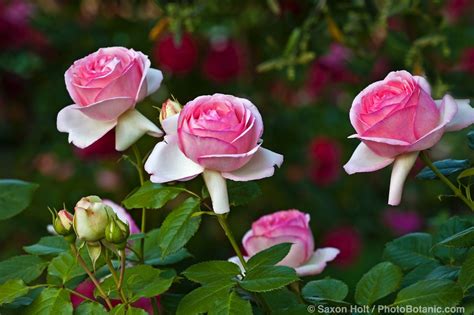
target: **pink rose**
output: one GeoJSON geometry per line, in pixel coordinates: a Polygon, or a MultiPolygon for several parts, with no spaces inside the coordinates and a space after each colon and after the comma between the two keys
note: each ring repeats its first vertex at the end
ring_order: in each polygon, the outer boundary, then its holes
{"type": "Polygon", "coordinates": [[[214,209],[217,213],[227,213],[229,209],[225,179],[230,179],[236,181],[247,181],[272,176],[274,172],[274,165],[280,166],[284,157],[261,147],[261,138],[263,131],[263,123],[259,111],[249,100],[219,93],[211,96],[201,96],[187,103],[180,113],[163,120],[162,125],[166,133],[164,141],[157,144],[147,161],[144,168],[151,176],[151,182],[160,183],[179,180],[189,180],[202,173],[213,203],[214,209]]]}
{"type": "Polygon", "coordinates": [[[423,77],[413,76],[406,71],[390,72],[385,79],[374,83],[370,85],[357,95],[352,104],[350,112],[350,120],[357,133],[349,138],[357,138],[362,141],[344,168],[348,174],[378,170],[394,162],[392,173],[388,203],[395,206],[400,203],[404,182],[418,155],[419,151],[430,148],[439,141],[444,132],[459,130],[474,123],[474,110],[469,104],[469,100],[454,100],[450,95],[445,95],[442,100],[434,101],[430,95],[431,91],[430,85],[423,77]]]}
{"type": "Polygon", "coordinates": [[[151,69],[149,58],[140,52],[120,47],[101,48],[101,49],[75,62],[65,73],[66,87],[75,104],[65,107],[58,113],[57,122],[58,131],[69,133],[69,141],[80,148],[88,147],[102,137],[109,131],[115,127],[115,146],[118,151],[123,151],[146,133],[157,137],[162,135],[161,131],[150,121],[134,109],[136,103],[157,90],[162,80],[162,75],[159,70],[151,69]]]}
{"type": "MultiPolygon", "coordinates": [[[[299,276],[314,275],[321,273],[326,266],[327,262],[334,260],[339,253],[339,250],[335,248],[321,248],[314,251],[314,243],[312,231],[309,226],[310,216],[297,210],[286,210],[263,216],[252,224],[252,229],[245,234],[242,241],[243,246],[248,255],[247,259],[261,251],[278,244],[285,243],[293,243],[290,251],[284,259],[277,264],[287,266],[294,268],[299,276]]],[[[240,262],[236,256],[228,259],[240,266],[240,262]]]]}

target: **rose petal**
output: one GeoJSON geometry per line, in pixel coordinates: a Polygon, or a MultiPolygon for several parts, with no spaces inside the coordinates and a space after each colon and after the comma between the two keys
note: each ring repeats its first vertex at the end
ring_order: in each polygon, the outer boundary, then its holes
{"type": "MultiPolygon", "coordinates": [[[[230,258],[229,257],[228,261],[233,263],[237,265],[240,269],[242,274],[245,275],[245,270],[243,266],[238,257],[239,256],[234,256],[230,258]]],[[[250,257],[246,256],[243,257],[246,262],[248,261],[250,257]]]]}
{"type": "Polygon", "coordinates": [[[163,120],[161,123],[163,129],[167,135],[173,135],[177,134],[178,124],[179,114],[177,114],[163,120]]]}
{"type": "Polygon", "coordinates": [[[294,268],[299,276],[306,276],[320,274],[326,267],[327,263],[335,259],[340,252],[337,248],[328,247],[324,248],[317,249],[312,257],[304,265],[294,268]]]}
{"type": "Polygon", "coordinates": [[[202,156],[198,158],[198,163],[204,167],[210,169],[217,170],[223,172],[230,172],[239,169],[247,163],[260,148],[260,144],[254,148],[247,153],[239,154],[218,154],[202,156]]]}
{"type": "Polygon", "coordinates": [[[152,94],[158,90],[161,84],[163,79],[163,75],[161,71],[157,69],[151,68],[150,68],[147,73],[146,77],[147,91],[147,96],[152,94]]]}
{"type": "Polygon", "coordinates": [[[255,180],[263,178],[272,176],[274,173],[274,166],[280,167],[283,162],[283,156],[277,153],[271,151],[267,149],[260,147],[250,160],[241,168],[231,172],[223,172],[222,175],[225,178],[236,181],[246,181],[255,180]]]}
{"type": "Polygon", "coordinates": [[[77,105],[71,105],[64,108],[58,113],[57,120],[57,129],[61,132],[66,132],[69,134],[68,141],[78,147],[83,148],[87,147],[99,139],[116,126],[117,122],[115,121],[103,121],[95,120],[85,115],[77,109],[77,105]]]}
{"type": "Polygon", "coordinates": [[[108,99],[91,104],[87,106],[82,106],[76,105],[76,108],[89,117],[96,120],[106,121],[115,120],[121,115],[129,109],[133,107],[135,103],[134,99],[130,97],[118,97],[114,98],[108,99]]]}
{"type": "Polygon", "coordinates": [[[145,169],[151,176],[151,181],[157,183],[162,183],[179,180],[187,180],[192,178],[203,172],[203,167],[195,163],[184,155],[180,150],[177,143],[177,136],[166,136],[164,141],[158,143],[153,150],[145,164],[145,169]]]}
{"type": "Polygon", "coordinates": [[[416,81],[421,88],[429,95],[431,95],[431,87],[427,80],[424,77],[420,76],[413,76],[416,81]]]}
{"type": "MultiPolygon", "coordinates": [[[[461,100],[455,100],[458,106],[458,110],[456,114],[451,121],[447,124],[446,129],[448,131],[456,131],[467,127],[474,123],[474,109],[470,105],[470,100],[466,99],[461,100]]],[[[441,101],[436,101],[439,102],[441,101]]]]}
{"type": "Polygon", "coordinates": [[[220,172],[209,170],[204,170],[203,175],[204,181],[205,183],[212,201],[213,211],[218,214],[222,214],[227,213],[230,211],[228,194],[227,190],[226,181],[222,176],[220,172]]]}
{"type": "Polygon", "coordinates": [[[130,147],[134,143],[146,133],[154,137],[158,137],[163,135],[162,131],[154,124],[139,112],[134,109],[121,116],[120,117],[117,124],[116,131],[116,151],[123,151],[130,147]]]}
{"type": "Polygon", "coordinates": [[[412,153],[403,154],[396,157],[392,170],[391,176],[389,193],[388,204],[395,206],[400,204],[403,188],[405,181],[417,158],[419,152],[410,152],[412,153]]]}
{"type": "Polygon", "coordinates": [[[389,158],[380,156],[375,153],[368,147],[364,143],[360,143],[352,155],[349,161],[343,166],[345,170],[348,174],[352,174],[362,172],[370,172],[378,170],[383,168],[390,164],[394,161],[394,158],[389,158]]]}

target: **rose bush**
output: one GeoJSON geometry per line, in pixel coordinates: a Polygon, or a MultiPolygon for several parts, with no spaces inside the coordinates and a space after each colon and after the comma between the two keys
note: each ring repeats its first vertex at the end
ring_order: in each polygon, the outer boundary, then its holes
{"type": "Polygon", "coordinates": [[[398,205],[401,199],[404,182],[415,162],[420,151],[430,148],[439,141],[444,132],[460,130],[474,123],[474,110],[469,104],[469,100],[455,100],[449,95],[445,95],[442,100],[433,100],[429,83],[422,77],[412,75],[406,71],[390,72],[384,80],[373,83],[358,94],[353,101],[350,113],[351,123],[357,132],[349,138],[356,138],[362,141],[344,167],[348,174],[360,172],[372,172],[394,163],[392,171],[388,201],[389,205],[398,205]]]}
{"type": "Polygon", "coordinates": [[[162,82],[162,75],[159,70],[150,68],[150,61],[143,53],[121,47],[110,47],[101,49],[77,61],[65,72],[65,81],[68,92],[75,104],[65,107],[58,113],[57,122],[58,131],[69,133],[69,141],[80,148],[88,147],[106,134],[111,129],[115,128],[115,146],[118,151],[125,150],[145,133],[158,137],[163,134],[158,127],[134,109],[136,103],[157,90],[162,82]]]}

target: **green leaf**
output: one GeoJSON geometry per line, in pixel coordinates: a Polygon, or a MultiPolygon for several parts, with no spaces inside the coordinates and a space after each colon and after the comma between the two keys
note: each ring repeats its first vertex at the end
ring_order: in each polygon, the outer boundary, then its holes
{"type": "Polygon", "coordinates": [[[429,261],[431,262],[424,263],[416,267],[405,275],[405,276],[402,283],[402,287],[405,287],[413,284],[418,281],[426,279],[436,268],[440,266],[438,262],[436,261],[429,261]]]}
{"type": "Polygon", "coordinates": [[[291,243],[282,243],[273,246],[258,253],[251,257],[247,263],[248,269],[253,269],[262,265],[275,265],[286,257],[290,250],[292,245],[291,243]]]}
{"type": "Polygon", "coordinates": [[[205,285],[192,291],[182,298],[178,307],[176,314],[179,315],[190,315],[208,312],[213,306],[216,300],[222,299],[226,298],[230,290],[236,283],[225,281],[217,281],[205,285]]]}
{"type": "Polygon", "coordinates": [[[19,180],[11,179],[4,179],[0,181],[0,220],[4,220],[12,217],[18,214],[27,208],[31,202],[34,194],[39,185],[19,180]]]}
{"type": "Polygon", "coordinates": [[[252,308],[250,302],[241,298],[236,292],[232,292],[225,298],[216,300],[209,311],[208,315],[252,315],[252,308]]]}
{"type": "Polygon", "coordinates": [[[419,265],[433,261],[436,261],[430,252],[432,245],[432,236],[426,233],[412,233],[399,238],[391,242],[387,243],[384,252],[384,258],[392,262],[400,267],[404,270],[408,270],[414,268],[419,265]]]}
{"type": "Polygon", "coordinates": [[[22,280],[17,279],[13,279],[8,281],[1,285],[0,286],[0,306],[4,304],[10,303],[12,302],[17,298],[25,295],[28,293],[29,289],[22,280]]]}
{"type": "Polygon", "coordinates": [[[279,312],[286,312],[286,314],[293,314],[286,311],[296,305],[301,305],[298,297],[291,291],[287,287],[283,287],[276,290],[260,293],[259,294],[264,300],[266,304],[270,309],[271,315],[279,312]]]}
{"type": "Polygon", "coordinates": [[[39,242],[33,245],[22,247],[27,253],[37,255],[56,255],[68,250],[68,245],[62,236],[47,236],[41,238],[39,242]]]}
{"type": "Polygon", "coordinates": [[[448,307],[457,305],[464,295],[461,287],[455,283],[449,280],[423,280],[403,289],[399,292],[393,306],[405,306],[422,307],[435,306],[448,307]]]}
{"type": "Polygon", "coordinates": [[[376,301],[396,291],[401,285],[403,274],[399,267],[389,262],[382,262],[373,267],[370,271],[363,275],[359,282],[357,284],[355,294],[355,301],[360,305],[366,305],[371,306],[376,301]]]}
{"type": "Polygon", "coordinates": [[[75,315],[104,315],[108,314],[108,313],[104,306],[98,303],[87,302],[83,302],[75,309],[74,314],[75,315]]]}
{"type": "Polygon", "coordinates": [[[474,150],[474,130],[472,130],[467,133],[468,143],[468,145],[470,149],[474,150]]]}
{"type": "Polygon", "coordinates": [[[457,180],[460,181],[461,179],[470,177],[474,176],[474,168],[469,168],[463,171],[458,175],[457,180]]]}
{"type": "Polygon", "coordinates": [[[469,290],[470,288],[474,286],[474,252],[470,252],[467,258],[462,265],[461,268],[459,275],[458,281],[459,283],[462,287],[464,291],[465,292],[469,290]]]}
{"type": "Polygon", "coordinates": [[[48,267],[48,275],[61,279],[62,283],[63,284],[76,277],[84,275],[85,273],[84,269],[78,264],[75,256],[70,252],[64,252],[52,260],[48,267]]]}
{"type": "Polygon", "coordinates": [[[184,276],[190,280],[199,283],[209,283],[215,281],[227,279],[231,280],[233,278],[240,274],[240,268],[236,264],[226,261],[208,261],[193,265],[186,269],[183,273],[184,276]]]}
{"type": "Polygon", "coordinates": [[[191,217],[194,212],[199,211],[200,201],[195,198],[189,198],[180,205],[180,206],[172,211],[165,219],[160,229],[158,239],[162,252],[162,258],[177,251],[183,247],[198,230],[201,220],[201,216],[191,217]]]}
{"type": "Polygon", "coordinates": [[[48,288],[44,289],[31,305],[27,308],[25,314],[28,315],[57,315],[59,314],[64,315],[73,314],[73,308],[71,303],[69,294],[66,290],[62,289],[48,288]]]}
{"type": "Polygon", "coordinates": [[[302,294],[305,299],[312,298],[316,297],[322,299],[336,300],[336,301],[345,299],[348,293],[348,286],[343,282],[339,280],[333,279],[324,279],[322,280],[310,281],[304,286],[302,290],[302,294]]]}
{"type": "Polygon", "coordinates": [[[425,279],[428,280],[438,280],[442,279],[455,280],[457,279],[460,271],[460,267],[456,266],[440,266],[436,268],[433,271],[427,275],[425,279]]]}
{"type": "MultiPolygon", "coordinates": [[[[463,231],[471,226],[471,223],[467,220],[455,216],[450,218],[439,227],[437,232],[434,238],[434,243],[438,243],[463,231]]],[[[437,257],[443,261],[448,264],[452,264],[456,262],[464,259],[467,253],[467,249],[461,248],[453,248],[442,246],[436,246],[432,249],[432,253],[437,257]]]]}
{"type": "MultiPolygon", "coordinates": [[[[239,206],[244,205],[250,203],[254,199],[261,195],[261,190],[259,186],[256,182],[251,181],[243,182],[238,181],[227,180],[227,187],[229,198],[229,205],[234,206],[239,206]]],[[[209,193],[206,187],[207,186],[203,186],[202,193],[202,198],[204,199],[209,197],[209,193]]]]}
{"type": "Polygon", "coordinates": [[[441,245],[449,247],[468,248],[474,246],[474,227],[470,227],[447,238],[439,242],[437,245],[441,245]]]}
{"type": "Polygon", "coordinates": [[[274,290],[282,287],[293,282],[299,280],[294,269],[289,267],[283,266],[276,266],[262,265],[248,271],[244,279],[239,283],[243,288],[249,291],[256,292],[262,292],[274,290]]]}
{"type": "Polygon", "coordinates": [[[0,283],[3,283],[11,279],[20,279],[27,283],[32,281],[39,277],[47,266],[47,262],[36,256],[30,255],[23,255],[19,256],[16,256],[0,262],[0,283]]]}
{"type": "MultiPolygon", "coordinates": [[[[459,160],[447,159],[445,160],[437,161],[433,163],[443,175],[448,176],[461,171],[465,169],[469,168],[470,164],[469,160],[459,160]]],[[[427,179],[431,180],[437,178],[436,174],[428,167],[424,167],[421,171],[415,178],[422,179],[427,179]]]]}
{"type": "Polygon", "coordinates": [[[128,209],[142,208],[153,209],[159,209],[163,207],[167,202],[176,198],[181,192],[186,191],[183,188],[174,186],[168,186],[156,183],[151,183],[150,181],[146,181],[139,189],[126,199],[123,201],[123,205],[128,209]]]}
{"type": "Polygon", "coordinates": [[[108,314],[115,315],[148,315],[148,314],[145,310],[137,308],[131,307],[127,309],[126,308],[124,304],[119,304],[111,310],[108,314]]]}
{"type": "MultiPolygon", "coordinates": [[[[142,297],[150,298],[158,295],[168,290],[172,283],[176,275],[174,270],[161,270],[145,265],[139,265],[125,270],[123,288],[126,295],[130,298],[132,302],[137,300],[142,297]]],[[[118,295],[115,283],[111,276],[104,281],[102,286],[105,291],[110,292],[111,298],[118,298],[118,295]]]]}

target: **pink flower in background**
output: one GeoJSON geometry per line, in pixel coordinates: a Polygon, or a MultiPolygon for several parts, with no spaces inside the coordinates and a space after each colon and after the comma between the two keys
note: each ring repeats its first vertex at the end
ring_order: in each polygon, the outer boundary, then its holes
{"type": "Polygon", "coordinates": [[[343,266],[347,266],[352,264],[356,262],[360,255],[362,250],[362,238],[357,230],[350,226],[341,226],[335,228],[330,231],[324,236],[322,244],[325,246],[332,247],[339,249],[340,253],[334,262],[343,266]]]}
{"type": "Polygon", "coordinates": [[[95,175],[95,179],[97,187],[103,190],[108,192],[112,192],[115,191],[121,187],[123,182],[122,179],[119,174],[115,171],[110,170],[106,169],[103,169],[98,171],[95,175]]]}
{"type": "Polygon", "coordinates": [[[179,74],[184,74],[190,72],[196,64],[198,55],[197,46],[196,42],[189,33],[184,33],[180,39],[180,41],[176,41],[173,34],[168,34],[157,41],[154,51],[154,55],[156,62],[160,64],[162,68],[166,71],[179,74]]]}
{"type": "Polygon", "coordinates": [[[157,137],[162,135],[162,131],[144,116],[134,109],[136,103],[157,90],[162,82],[162,75],[159,70],[151,69],[148,57],[140,52],[121,47],[100,48],[97,52],[76,61],[65,73],[66,87],[75,104],[65,107],[58,113],[57,122],[58,131],[69,133],[69,141],[81,149],[89,146],[101,138],[108,132],[115,128],[115,148],[119,151],[125,150],[143,135],[147,133],[153,136],[157,137]]]}
{"type": "Polygon", "coordinates": [[[389,208],[384,211],[382,219],[385,225],[396,235],[402,235],[413,232],[418,231],[422,227],[423,221],[422,217],[415,211],[402,211],[397,209],[389,208]]]}
{"type": "Polygon", "coordinates": [[[468,73],[474,74],[474,47],[469,47],[471,48],[466,48],[462,53],[460,63],[460,70],[463,71],[470,72],[468,73]]]}
{"type": "MultiPolygon", "coordinates": [[[[287,256],[277,264],[295,268],[296,272],[301,276],[314,275],[321,273],[326,266],[327,262],[334,260],[339,253],[338,249],[329,247],[325,248],[319,248],[315,252],[313,235],[309,225],[310,215],[293,209],[291,210],[279,211],[262,217],[252,224],[252,229],[245,234],[242,241],[243,246],[247,254],[246,260],[259,252],[277,244],[286,243],[293,243],[291,249],[287,256]]],[[[238,257],[233,257],[228,260],[235,263],[241,267],[238,257]]]]}
{"type": "Polygon", "coordinates": [[[203,72],[206,78],[217,83],[223,83],[233,79],[240,75],[244,69],[245,65],[245,59],[243,49],[237,41],[226,39],[219,39],[212,42],[209,50],[203,62],[203,72]]]}
{"type": "Polygon", "coordinates": [[[385,79],[371,84],[357,95],[352,104],[350,115],[351,123],[357,132],[349,138],[357,138],[362,141],[344,167],[348,174],[360,172],[372,172],[394,163],[393,167],[388,201],[389,205],[398,205],[401,200],[404,182],[415,162],[420,151],[430,148],[439,141],[444,132],[459,130],[474,123],[474,110],[469,104],[469,100],[454,100],[450,95],[445,95],[442,100],[434,101],[431,96],[431,87],[423,77],[413,76],[406,71],[390,72],[385,79]]]}
{"type": "Polygon", "coordinates": [[[332,139],[324,137],[316,137],[310,144],[309,150],[310,162],[310,176],[314,183],[323,186],[328,185],[334,182],[339,178],[341,162],[341,149],[339,143],[332,139]]]}
{"type": "Polygon", "coordinates": [[[260,114],[256,106],[246,99],[224,94],[216,94],[197,97],[185,105],[181,112],[162,121],[162,126],[166,133],[164,140],[156,145],[145,164],[145,169],[151,176],[150,181],[157,183],[161,183],[179,180],[189,180],[202,173],[213,203],[215,213],[225,213],[229,211],[228,199],[225,179],[237,181],[246,181],[259,179],[272,176],[274,172],[274,166],[281,166],[284,157],[261,147],[262,142],[260,138],[263,133],[263,122],[260,114]]]}
{"type": "Polygon", "coordinates": [[[114,158],[119,156],[119,152],[115,150],[115,130],[113,129],[108,132],[102,137],[98,140],[89,146],[83,149],[75,147],[74,152],[78,157],[84,160],[90,160],[101,159],[114,158]]]}
{"type": "Polygon", "coordinates": [[[36,169],[41,175],[51,177],[59,181],[65,181],[72,177],[75,171],[74,165],[69,161],[60,161],[55,153],[48,152],[44,152],[46,153],[41,153],[36,156],[33,162],[33,164],[36,169]]]}

